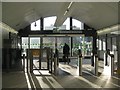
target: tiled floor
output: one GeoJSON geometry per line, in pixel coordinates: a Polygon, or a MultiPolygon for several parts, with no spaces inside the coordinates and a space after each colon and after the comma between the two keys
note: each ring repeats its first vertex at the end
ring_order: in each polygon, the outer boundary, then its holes
{"type": "Polygon", "coordinates": [[[43,89],[48,88],[56,90],[55,89],[57,88],[61,90],[62,89],[64,90],[66,88],[75,88],[79,90],[81,88],[91,88],[91,90],[93,90],[93,88],[97,88],[99,89],[106,88],[110,88],[119,90],[120,88],[120,78],[112,77],[105,75],[101,75],[97,77],[92,74],[92,72],[91,72],[85,68],[86,66],[82,67],[84,68],[82,75],[83,76],[78,76],[77,72],[77,68],[70,65],[64,64],[65,63],[60,63],[57,75],[56,76],[52,74],[52,76],[48,71],[38,70],[34,70],[34,73],[30,74],[31,73],[26,73],[22,71],[14,72],[10,72],[8,73],[4,72],[3,75],[3,82],[2,84],[3,88],[41,88],[43,89]]]}

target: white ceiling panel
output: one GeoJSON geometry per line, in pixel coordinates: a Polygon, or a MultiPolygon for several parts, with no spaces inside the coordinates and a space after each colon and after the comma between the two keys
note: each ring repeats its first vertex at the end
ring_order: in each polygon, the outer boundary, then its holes
{"type": "MultiPolygon", "coordinates": [[[[67,8],[67,6],[69,2],[3,2],[2,5],[2,16],[3,22],[7,24],[17,30],[18,30],[25,27],[31,23],[36,19],[37,19],[41,17],[52,16],[57,15],[59,18],[61,15],[61,18],[65,19],[63,13],[64,13],[67,8]],[[63,15],[63,18],[62,16],[63,15]]],[[[99,29],[114,25],[118,23],[118,3],[116,2],[74,2],[69,12],[70,12],[67,16],[67,17],[70,16],[79,20],[96,29],[99,29]]],[[[64,21],[63,19],[62,21],[64,21]]]]}

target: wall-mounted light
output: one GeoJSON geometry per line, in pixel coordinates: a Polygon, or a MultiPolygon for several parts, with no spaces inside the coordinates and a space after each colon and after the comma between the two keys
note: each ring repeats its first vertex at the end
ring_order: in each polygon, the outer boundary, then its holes
{"type": "Polygon", "coordinates": [[[6,24],[2,22],[0,22],[0,28],[4,30],[7,30],[8,32],[17,33],[15,34],[19,33],[17,31],[6,24]]]}
{"type": "Polygon", "coordinates": [[[98,35],[105,34],[117,31],[119,30],[120,26],[118,23],[117,25],[116,25],[102,29],[101,29],[97,31],[98,35]]]}

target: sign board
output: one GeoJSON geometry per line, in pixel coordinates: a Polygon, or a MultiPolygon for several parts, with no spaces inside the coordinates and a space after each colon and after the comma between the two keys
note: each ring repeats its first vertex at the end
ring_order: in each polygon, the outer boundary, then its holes
{"type": "Polygon", "coordinates": [[[40,54],[40,50],[33,50],[31,51],[33,56],[39,56],[40,54]]]}

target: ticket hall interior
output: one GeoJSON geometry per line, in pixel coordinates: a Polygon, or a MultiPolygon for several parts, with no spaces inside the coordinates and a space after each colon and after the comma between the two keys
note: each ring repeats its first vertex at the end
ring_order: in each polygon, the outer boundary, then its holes
{"type": "Polygon", "coordinates": [[[73,89],[78,90],[82,89],[93,90],[103,89],[120,90],[120,23],[120,15],[119,17],[120,9],[120,2],[76,2],[70,1],[68,2],[2,2],[0,3],[2,19],[0,22],[0,46],[1,50],[0,53],[2,77],[1,84],[2,90],[12,89],[11,90],[17,89],[15,90],[22,89],[39,90],[46,89],[51,90],[60,89],[66,90],[73,89]],[[64,54],[64,48],[66,44],[69,48],[68,52],[66,55],[67,49],[64,54]]]}

